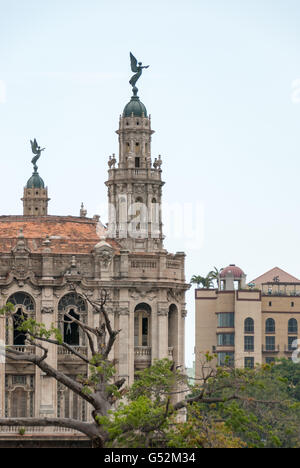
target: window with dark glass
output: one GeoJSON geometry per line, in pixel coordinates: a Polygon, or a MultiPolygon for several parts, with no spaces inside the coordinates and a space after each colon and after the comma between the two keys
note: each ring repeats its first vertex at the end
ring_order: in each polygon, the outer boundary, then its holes
{"type": "Polygon", "coordinates": [[[141,346],[146,347],[150,345],[151,323],[150,321],[151,317],[151,307],[147,304],[141,304],[136,306],[134,318],[134,342],[136,347],[141,346]]]}
{"type": "Polygon", "coordinates": [[[13,317],[13,344],[16,346],[25,346],[26,339],[26,335],[20,328],[23,322],[27,319],[27,315],[23,313],[22,309],[20,308],[19,308],[13,317]]]}
{"type": "Polygon", "coordinates": [[[220,334],[218,334],[218,346],[234,346],[234,334],[224,333],[220,334]]]}
{"type": "Polygon", "coordinates": [[[266,339],[266,351],[274,351],[275,349],[275,337],[273,336],[267,336],[266,339]]]}
{"type": "Polygon", "coordinates": [[[219,313],[218,316],[218,327],[229,328],[234,328],[234,313],[219,313]]]}
{"type": "Polygon", "coordinates": [[[254,336],[244,336],[244,351],[254,351],[254,336]]]}
{"type": "Polygon", "coordinates": [[[296,319],[295,318],[291,318],[288,322],[288,333],[298,333],[298,324],[296,319]]]}
{"type": "Polygon", "coordinates": [[[254,367],[254,357],[245,357],[244,362],[244,367],[247,368],[253,369],[254,367]]]}
{"type": "Polygon", "coordinates": [[[270,318],[266,320],[265,329],[266,333],[275,333],[275,320],[271,318],[270,318]]]}
{"type": "Polygon", "coordinates": [[[254,333],[254,320],[251,318],[247,318],[244,323],[244,333],[254,333]]]}
{"type": "Polygon", "coordinates": [[[221,366],[230,366],[230,367],[234,366],[234,353],[232,352],[220,352],[216,355],[218,355],[218,365],[221,366]]]}
{"type": "MultiPolygon", "coordinates": [[[[79,344],[79,327],[77,323],[73,322],[71,318],[66,315],[64,317],[64,342],[72,346],[78,346],[79,344]]],[[[75,313],[75,312],[72,308],[69,312],[69,315],[74,318],[74,319],[79,320],[79,315],[75,313]]]]}

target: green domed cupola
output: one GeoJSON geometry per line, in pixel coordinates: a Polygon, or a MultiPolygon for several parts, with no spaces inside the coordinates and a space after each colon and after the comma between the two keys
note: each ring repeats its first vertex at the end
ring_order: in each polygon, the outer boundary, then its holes
{"type": "Polygon", "coordinates": [[[131,117],[132,115],[136,117],[142,117],[144,113],[144,117],[147,117],[147,110],[145,106],[140,100],[138,96],[134,95],[135,96],[132,96],[130,101],[125,107],[123,113],[123,117],[131,117]]]}
{"type": "Polygon", "coordinates": [[[30,178],[27,183],[26,188],[31,189],[33,188],[44,189],[45,187],[44,181],[42,179],[39,175],[38,172],[34,172],[30,178]]]}

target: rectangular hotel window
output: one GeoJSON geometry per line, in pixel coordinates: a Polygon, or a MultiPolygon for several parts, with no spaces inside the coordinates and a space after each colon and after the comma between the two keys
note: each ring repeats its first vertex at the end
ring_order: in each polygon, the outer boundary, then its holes
{"type": "Polygon", "coordinates": [[[234,334],[222,333],[223,334],[218,334],[218,346],[234,346],[234,334]]]}
{"type": "Polygon", "coordinates": [[[244,351],[254,351],[254,336],[245,336],[244,339],[244,351]]]}
{"type": "Polygon", "coordinates": [[[254,367],[254,357],[245,357],[244,362],[244,368],[248,368],[253,369],[254,367]]]}
{"type": "Polygon", "coordinates": [[[270,300],[269,302],[269,306],[271,307],[272,306],[272,302],[270,300]]]}
{"type": "Polygon", "coordinates": [[[219,352],[218,355],[218,366],[226,366],[233,367],[234,365],[234,353],[232,352],[219,352]]]}
{"type": "Polygon", "coordinates": [[[275,337],[273,336],[266,336],[266,351],[274,351],[275,349],[275,337]]]}
{"type": "Polygon", "coordinates": [[[219,313],[218,316],[218,327],[223,328],[234,328],[234,313],[219,313]]]}

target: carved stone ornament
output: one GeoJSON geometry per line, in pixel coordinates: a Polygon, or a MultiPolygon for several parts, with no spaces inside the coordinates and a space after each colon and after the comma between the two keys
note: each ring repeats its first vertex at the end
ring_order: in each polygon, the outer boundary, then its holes
{"type": "Polygon", "coordinates": [[[41,313],[44,314],[50,314],[54,313],[54,309],[55,308],[51,307],[44,306],[43,308],[42,306],[41,313]]]}
{"type": "Polygon", "coordinates": [[[97,256],[104,268],[108,268],[108,267],[112,260],[114,255],[114,251],[112,247],[103,239],[95,246],[94,250],[97,256]]]}
{"type": "Polygon", "coordinates": [[[168,316],[169,310],[167,309],[160,309],[157,311],[157,315],[160,316],[168,316]]]}
{"type": "Polygon", "coordinates": [[[119,315],[128,316],[129,314],[129,308],[127,307],[122,307],[118,309],[117,312],[119,315]]]}
{"type": "Polygon", "coordinates": [[[137,288],[133,288],[129,290],[130,297],[134,299],[135,300],[146,299],[150,301],[153,301],[156,297],[157,299],[157,290],[152,288],[145,288],[141,289],[137,288]]]}
{"type": "Polygon", "coordinates": [[[177,302],[181,302],[183,297],[183,292],[180,290],[173,289],[169,289],[167,293],[167,300],[170,302],[174,301],[177,302]]]}

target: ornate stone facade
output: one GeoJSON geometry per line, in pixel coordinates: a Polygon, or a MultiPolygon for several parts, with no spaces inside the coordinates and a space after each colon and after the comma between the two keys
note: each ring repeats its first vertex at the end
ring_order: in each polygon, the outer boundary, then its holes
{"type": "MultiPolygon", "coordinates": [[[[114,155],[109,159],[108,182],[109,221],[107,229],[99,221],[99,217],[87,218],[83,208],[79,217],[46,216],[38,210],[40,215],[28,212],[29,202],[24,204],[24,216],[0,216],[0,307],[12,300],[17,313],[21,311],[50,327],[52,323],[60,328],[80,354],[88,356],[88,350],[81,334],[64,323],[64,312],[71,312],[92,325],[96,325],[98,318],[88,303],[75,301],[70,290],[70,284],[75,282],[79,293],[83,293],[92,299],[98,300],[100,288],[105,288],[109,293],[107,307],[113,328],[121,330],[111,356],[116,362],[118,375],[126,377],[128,385],[133,382],[136,370],[148,366],[156,359],[169,357],[174,360],[177,366],[184,366],[185,292],[189,286],[185,282],[184,266],[185,253],[170,254],[163,247],[162,221],[160,208],[162,198],[161,157],[152,162],[151,153],[151,119],[139,114],[129,116],[121,115],[118,133],[120,147],[118,164],[114,155]]],[[[85,419],[89,418],[89,412],[85,405],[54,381],[29,364],[7,360],[5,365],[0,365],[0,416],[70,416],[85,419]]],[[[87,366],[74,356],[55,346],[49,346],[49,362],[71,376],[87,373],[87,366]]],[[[11,346],[33,352],[13,331],[13,322],[8,330],[1,322],[0,339],[11,346]]],[[[43,187],[41,206],[49,196],[43,187]]],[[[31,197],[33,188],[25,190],[25,197],[31,197]]],[[[40,429],[49,435],[50,429],[40,429]]]]}

